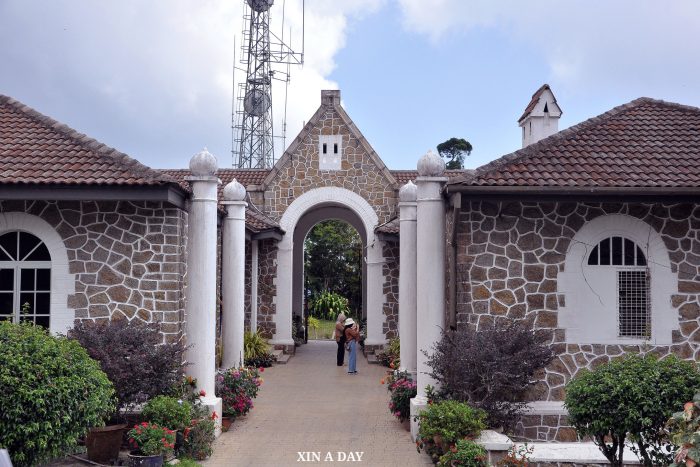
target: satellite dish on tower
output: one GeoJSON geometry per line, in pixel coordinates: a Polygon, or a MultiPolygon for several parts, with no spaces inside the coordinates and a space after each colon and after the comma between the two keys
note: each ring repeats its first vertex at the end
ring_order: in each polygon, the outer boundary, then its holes
{"type": "Polygon", "coordinates": [[[274,0],[246,0],[251,9],[259,13],[264,12],[270,9],[274,2],[274,0]]]}
{"type": "Polygon", "coordinates": [[[285,41],[285,0],[282,1],[281,16],[282,35],[278,36],[270,28],[270,12],[275,0],[242,0],[244,29],[240,60],[238,65],[234,57],[234,71],[239,70],[245,73],[245,79],[238,82],[238,93],[235,92],[236,82],[234,75],[234,92],[232,116],[232,150],[233,166],[239,168],[271,168],[275,161],[275,138],[281,140],[283,149],[285,144],[287,91],[291,65],[303,65],[304,43],[304,0],[302,0],[302,19],[301,30],[302,48],[301,52],[295,52],[291,46],[292,29],[290,27],[288,39],[285,41]],[[273,79],[282,82],[284,86],[283,98],[284,102],[281,130],[273,133],[272,89],[273,79]]]}

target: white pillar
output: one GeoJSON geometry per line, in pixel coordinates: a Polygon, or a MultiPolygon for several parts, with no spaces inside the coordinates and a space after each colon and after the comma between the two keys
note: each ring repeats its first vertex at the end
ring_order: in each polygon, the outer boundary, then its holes
{"type": "Polygon", "coordinates": [[[251,332],[257,331],[258,296],[259,254],[259,249],[258,240],[251,240],[251,289],[250,306],[251,310],[250,327],[251,332]]]}
{"type": "Polygon", "coordinates": [[[367,305],[366,316],[367,320],[365,346],[378,347],[387,343],[384,333],[384,325],[386,316],[384,314],[383,305],[385,302],[385,295],[383,291],[384,278],[383,267],[386,261],[383,255],[383,242],[376,238],[374,235],[370,234],[368,240],[368,247],[365,251],[366,256],[367,292],[367,305]]]}
{"type": "Polygon", "coordinates": [[[417,196],[417,255],[416,262],[417,274],[421,279],[416,288],[417,322],[417,397],[411,400],[411,432],[414,439],[417,432],[418,426],[413,417],[428,405],[424,387],[428,385],[436,386],[436,381],[427,374],[431,371],[423,351],[430,352],[434,343],[438,341],[444,328],[445,298],[445,204],[441,194],[441,189],[447,178],[443,176],[445,168],[443,159],[431,150],[418,161],[417,196]]]}
{"type": "Polygon", "coordinates": [[[188,254],[186,320],[187,343],[191,346],[187,351],[187,359],[190,365],[187,369],[188,374],[197,379],[198,389],[206,391],[201,402],[221,416],[221,399],[215,396],[216,305],[217,297],[216,285],[217,245],[217,186],[220,180],[216,177],[217,163],[216,158],[205,149],[191,158],[190,164],[191,175],[185,178],[191,185],[193,192],[188,220],[188,254]]]}
{"type": "Polygon", "coordinates": [[[399,310],[400,362],[400,370],[409,372],[416,382],[417,354],[417,324],[416,291],[417,278],[416,269],[417,252],[416,235],[416,211],[417,187],[410,181],[399,190],[400,234],[399,310]]]}
{"type": "Polygon", "coordinates": [[[244,331],[245,309],[244,302],[245,282],[245,211],[247,204],[244,200],[246,195],[246,189],[234,179],[223,189],[223,197],[227,212],[223,225],[222,254],[222,333],[223,352],[222,365],[225,369],[244,365],[244,331]]]}
{"type": "MultiPolygon", "coordinates": [[[[293,260],[293,245],[291,241],[287,242],[283,241],[278,244],[277,259],[277,275],[275,283],[277,290],[277,294],[275,304],[276,308],[276,312],[273,317],[276,331],[270,343],[274,345],[285,346],[293,346],[294,342],[292,336],[292,306],[293,276],[292,272],[293,260]]],[[[285,236],[292,236],[294,232],[287,232],[285,236]]]]}

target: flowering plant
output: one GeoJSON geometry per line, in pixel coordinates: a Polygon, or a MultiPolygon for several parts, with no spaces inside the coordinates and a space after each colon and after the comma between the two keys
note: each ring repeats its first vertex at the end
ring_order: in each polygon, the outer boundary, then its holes
{"type": "Polygon", "coordinates": [[[390,412],[402,422],[410,418],[410,399],[417,395],[417,388],[416,383],[411,380],[410,377],[400,377],[389,384],[388,388],[391,392],[391,399],[389,403],[390,412]]]}
{"type": "Polygon", "coordinates": [[[242,367],[240,368],[232,368],[220,371],[217,376],[216,381],[216,390],[217,396],[222,398],[223,412],[224,416],[235,417],[247,414],[253,407],[253,399],[258,395],[259,387],[263,381],[257,368],[251,367],[242,367]]]}
{"type": "Polygon", "coordinates": [[[176,436],[174,431],[167,428],[161,427],[154,423],[144,422],[133,427],[128,433],[129,444],[137,451],[146,456],[157,455],[164,455],[171,452],[174,448],[175,438],[176,436]]]}

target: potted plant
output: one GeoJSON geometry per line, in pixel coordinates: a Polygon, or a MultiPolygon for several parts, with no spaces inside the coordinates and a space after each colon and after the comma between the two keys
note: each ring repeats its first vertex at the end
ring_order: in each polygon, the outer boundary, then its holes
{"type": "Polygon", "coordinates": [[[152,397],[169,392],[174,385],[183,377],[183,355],[185,348],[182,343],[164,344],[157,323],[145,323],[120,319],[101,322],[79,321],[68,333],[68,337],[78,341],[91,357],[99,362],[102,369],[114,386],[117,400],[117,406],[106,427],[92,428],[86,438],[87,457],[94,462],[107,463],[118,457],[124,430],[127,426],[125,416],[128,411],[152,397]]]}
{"type": "Polygon", "coordinates": [[[163,464],[163,459],[164,455],[172,453],[175,441],[175,432],[167,428],[158,425],[154,423],[144,422],[133,427],[128,433],[129,444],[133,449],[129,455],[130,463],[131,467],[161,467],[163,464]]]}
{"type": "Polygon", "coordinates": [[[228,422],[229,427],[231,421],[240,416],[247,414],[253,407],[253,399],[258,395],[259,387],[263,381],[257,368],[249,367],[225,369],[218,373],[216,380],[216,392],[217,396],[222,398],[222,407],[223,413],[222,424],[228,422]]]}
{"type": "Polygon", "coordinates": [[[158,396],[148,401],[141,413],[142,419],[176,431],[176,449],[181,448],[184,442],[184,430],[190,425],[192,418],[192,404],[186,400],[180,399],[170,396],[158,396]]]}
{"type": "Polygon", "coordinates": [[[415,397],[417,393],[416,383],[411,380],[410,376],[405,376],[397,379],[388,386],[391,393],[391,399],[389,403],[389,409],[392,414],[398,418],[405,428],[410,430],[410,402],[411,398],[415,397]]]}

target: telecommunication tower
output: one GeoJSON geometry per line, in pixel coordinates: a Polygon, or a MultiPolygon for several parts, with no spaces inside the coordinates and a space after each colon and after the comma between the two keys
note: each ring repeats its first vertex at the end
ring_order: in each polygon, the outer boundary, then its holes
{"type": "MultiPolygon", "coordinates": [[[[282,32],[279,37],[270,30],[270,10],[275,0],[243,0],[243,38],[239,65],[234,62],[234,76],[236,69],[245,73],[245,79],[240,82],[236,93],[234,77],[234,92],[232,116],[232,152],[233,166],[237,168],[271,168],[275,161],[274,148],[276,138],[280,138],[284,148],[286,127],[286,109],[287,89],[290,78],[290,65],[303,65],[304,44],[303,9],[304,2],[302,0],[302,52],[296,52],[284,40],[284,16],[285,0],[282,5],[282,32]],[[284,113],[281,134],[274,134],[273,125],[272,87],[273,80],[284,82],[284,113]]],[[[291,41],[291,28],[288,36],[291,41]]]]}

